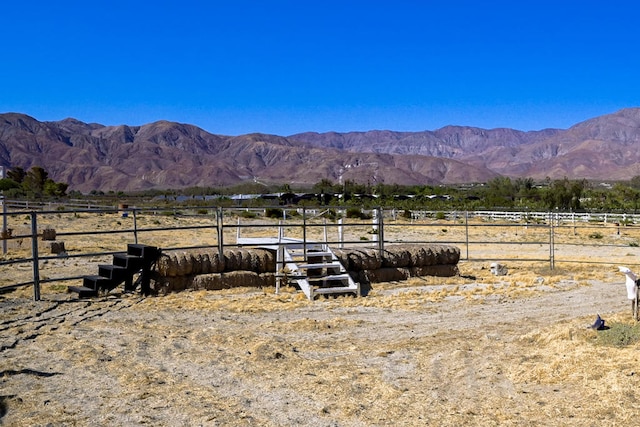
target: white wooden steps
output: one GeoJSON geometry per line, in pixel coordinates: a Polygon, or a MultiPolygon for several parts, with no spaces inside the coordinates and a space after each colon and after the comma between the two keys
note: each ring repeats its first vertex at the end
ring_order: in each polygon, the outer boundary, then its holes
{"type": "Polygon", "coordinates": [[[317,295],[353,294],[360,297],[360,284],[352,279],[338,258],[326,243],[310,242],[304,243],[302,239],[286,238],[281,236],[277,238],[242,238],[238,236],[237,241],[238,245],[255,246],[275,250],[277,254],[276,261],[276,294],[282,284],[286,285],[291,282],[295,283],[305,294],[309,300],[314,300],[317,295]]]}
{"type": "Polygon", "coordinates": [[[360,297],[360,288],[359,283],[355,283],[337,257],[326,244],[316,243],[311,245],[307,244],[305,248],[298,245],[280,245],[276,262],[277,266],[284,265],[283,269],[278,271],[276,288],[278,292],[280,283],[291,280],[295,280],[299,287],[311,301],[318,295],[325,295],[350,293],[360,297]]]}

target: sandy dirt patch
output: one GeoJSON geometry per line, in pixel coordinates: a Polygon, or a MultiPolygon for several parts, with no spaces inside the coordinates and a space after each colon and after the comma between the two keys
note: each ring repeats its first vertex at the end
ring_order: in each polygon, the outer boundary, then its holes
{"type": "Polygon", "coordinates": [[[638,348],[610,348],[594,345],[593,338],[598,332],[586,328],[599,312],[607,322],[632,322],[621,275],[611,267],[594,280],[586,272],[554,274],[514,266],[509,276],[492,277],[484,264],[461,263],[461,277],[417,279],[405,282],[375,285],[366,298],[341,297],[310,302],[290,287],[277,296],[271,289],[184,292],[161,297],[142,298],[136,295],[113,295],[99,300],[79,301],[66,294],[47,293],[40,303],[14,293],[0,296],[0,379],[1,389],[0,414],[3,425],[145,425],[266,426],[561,425],[637,425],[640,378],[638,348]]]}

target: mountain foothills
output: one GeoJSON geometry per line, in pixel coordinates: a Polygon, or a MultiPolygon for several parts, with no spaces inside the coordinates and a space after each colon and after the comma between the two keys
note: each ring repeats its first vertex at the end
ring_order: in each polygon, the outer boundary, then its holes
{"type": "Polygon", "coordinates": [[[562,179],[625,180],[640,174],[640,108],[630,108],[579,123],[566,130],[554,129],[527,132],[503,128],[490,130],[463,126],[449,126],[433,131],[411,132],[377,131],[338,133],[302,133],[286,137],[261,134],[234,136],[214,135],[192,125],[161,121],[139,126],[107,126],[70,119],[52,122],[41,122],[24,114],[14,113],[0,114],[0,164],[7,169],[41,166],[55,182],[68,183],[69,189],[87,192],[93,190],[132,191],[150,189],[227,186],[253,181],[270,184],[311,185],[324,179],[337,183],[341,181],[376,184],[427,185],[486,182],[498,176],[562,179]]]}

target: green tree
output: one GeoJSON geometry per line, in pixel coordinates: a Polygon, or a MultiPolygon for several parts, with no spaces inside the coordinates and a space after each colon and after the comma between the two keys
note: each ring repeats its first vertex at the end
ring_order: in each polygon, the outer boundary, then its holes
{"type": "Polygon", "coordinates": [[[2,179],[0,179],[0,191],[6,191],[8,190],[21,188],[20,184],[12,179],[6,178],[2,179]]]}
{"type": "Polygon", "coordinates": [[[26,173],[24,169],[20,167],[15,167],[8,171],[7,172],[7,178],[8,178],[18,183],[21,184],[26,176],[26,173]]]}
{"type": "Polygon", "coordinates": [[[629,182],[630,187],[634,188],[635,189],[640,189],[640,176],[636,175],[631,178],[629,182]]]}
{"type": "Polygon", "coordinates": [[[27,172],[25,177],[22,183],[23,188],[27,194],[33,195],[38,197],[42,195],[48,178],[48,172],[43,168],[38,166],[34,166],[27,172]]]}
{"type": "Polygon", "coordinates": [[[498,207],[508,207],[512,206],[516,196],[516,190],[510,178],[506,177],[496,177],[489,182],[486,190],[485,201],[489,206],[498,207]]]}
{"type": "Polygon", "coordinates": [[[581,207],[581,202],[580,200],[583,192],[587,185],[586,180],[578,181],[571,181],[566,177],[562,180],[554,180],[548,187],[543,199],[547,207],[552,210],[554,209],[565,210],[579,210],[581,207]]]}
{"type": "Polygon", "coordinates": [[[66,192],[68,188],[68,184],[64,183],[57,183],[50,179],[47,179],[44,185],[43,192],[44,195],[49,196],[61,197],[66,195],[66,192]]]}

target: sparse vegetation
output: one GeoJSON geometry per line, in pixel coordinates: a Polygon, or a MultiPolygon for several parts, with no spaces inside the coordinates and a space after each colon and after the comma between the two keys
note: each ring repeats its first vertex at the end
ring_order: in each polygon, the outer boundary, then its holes
{"type": "Polygon", "coordinates": [[[608,329],[598,331],[597,338],[597,344],[610,347],[623,347],[637,344],[640,340],[640,323],[636,323],[632,325],[624,323],[614,323],[608,325],[608,329]]]}

